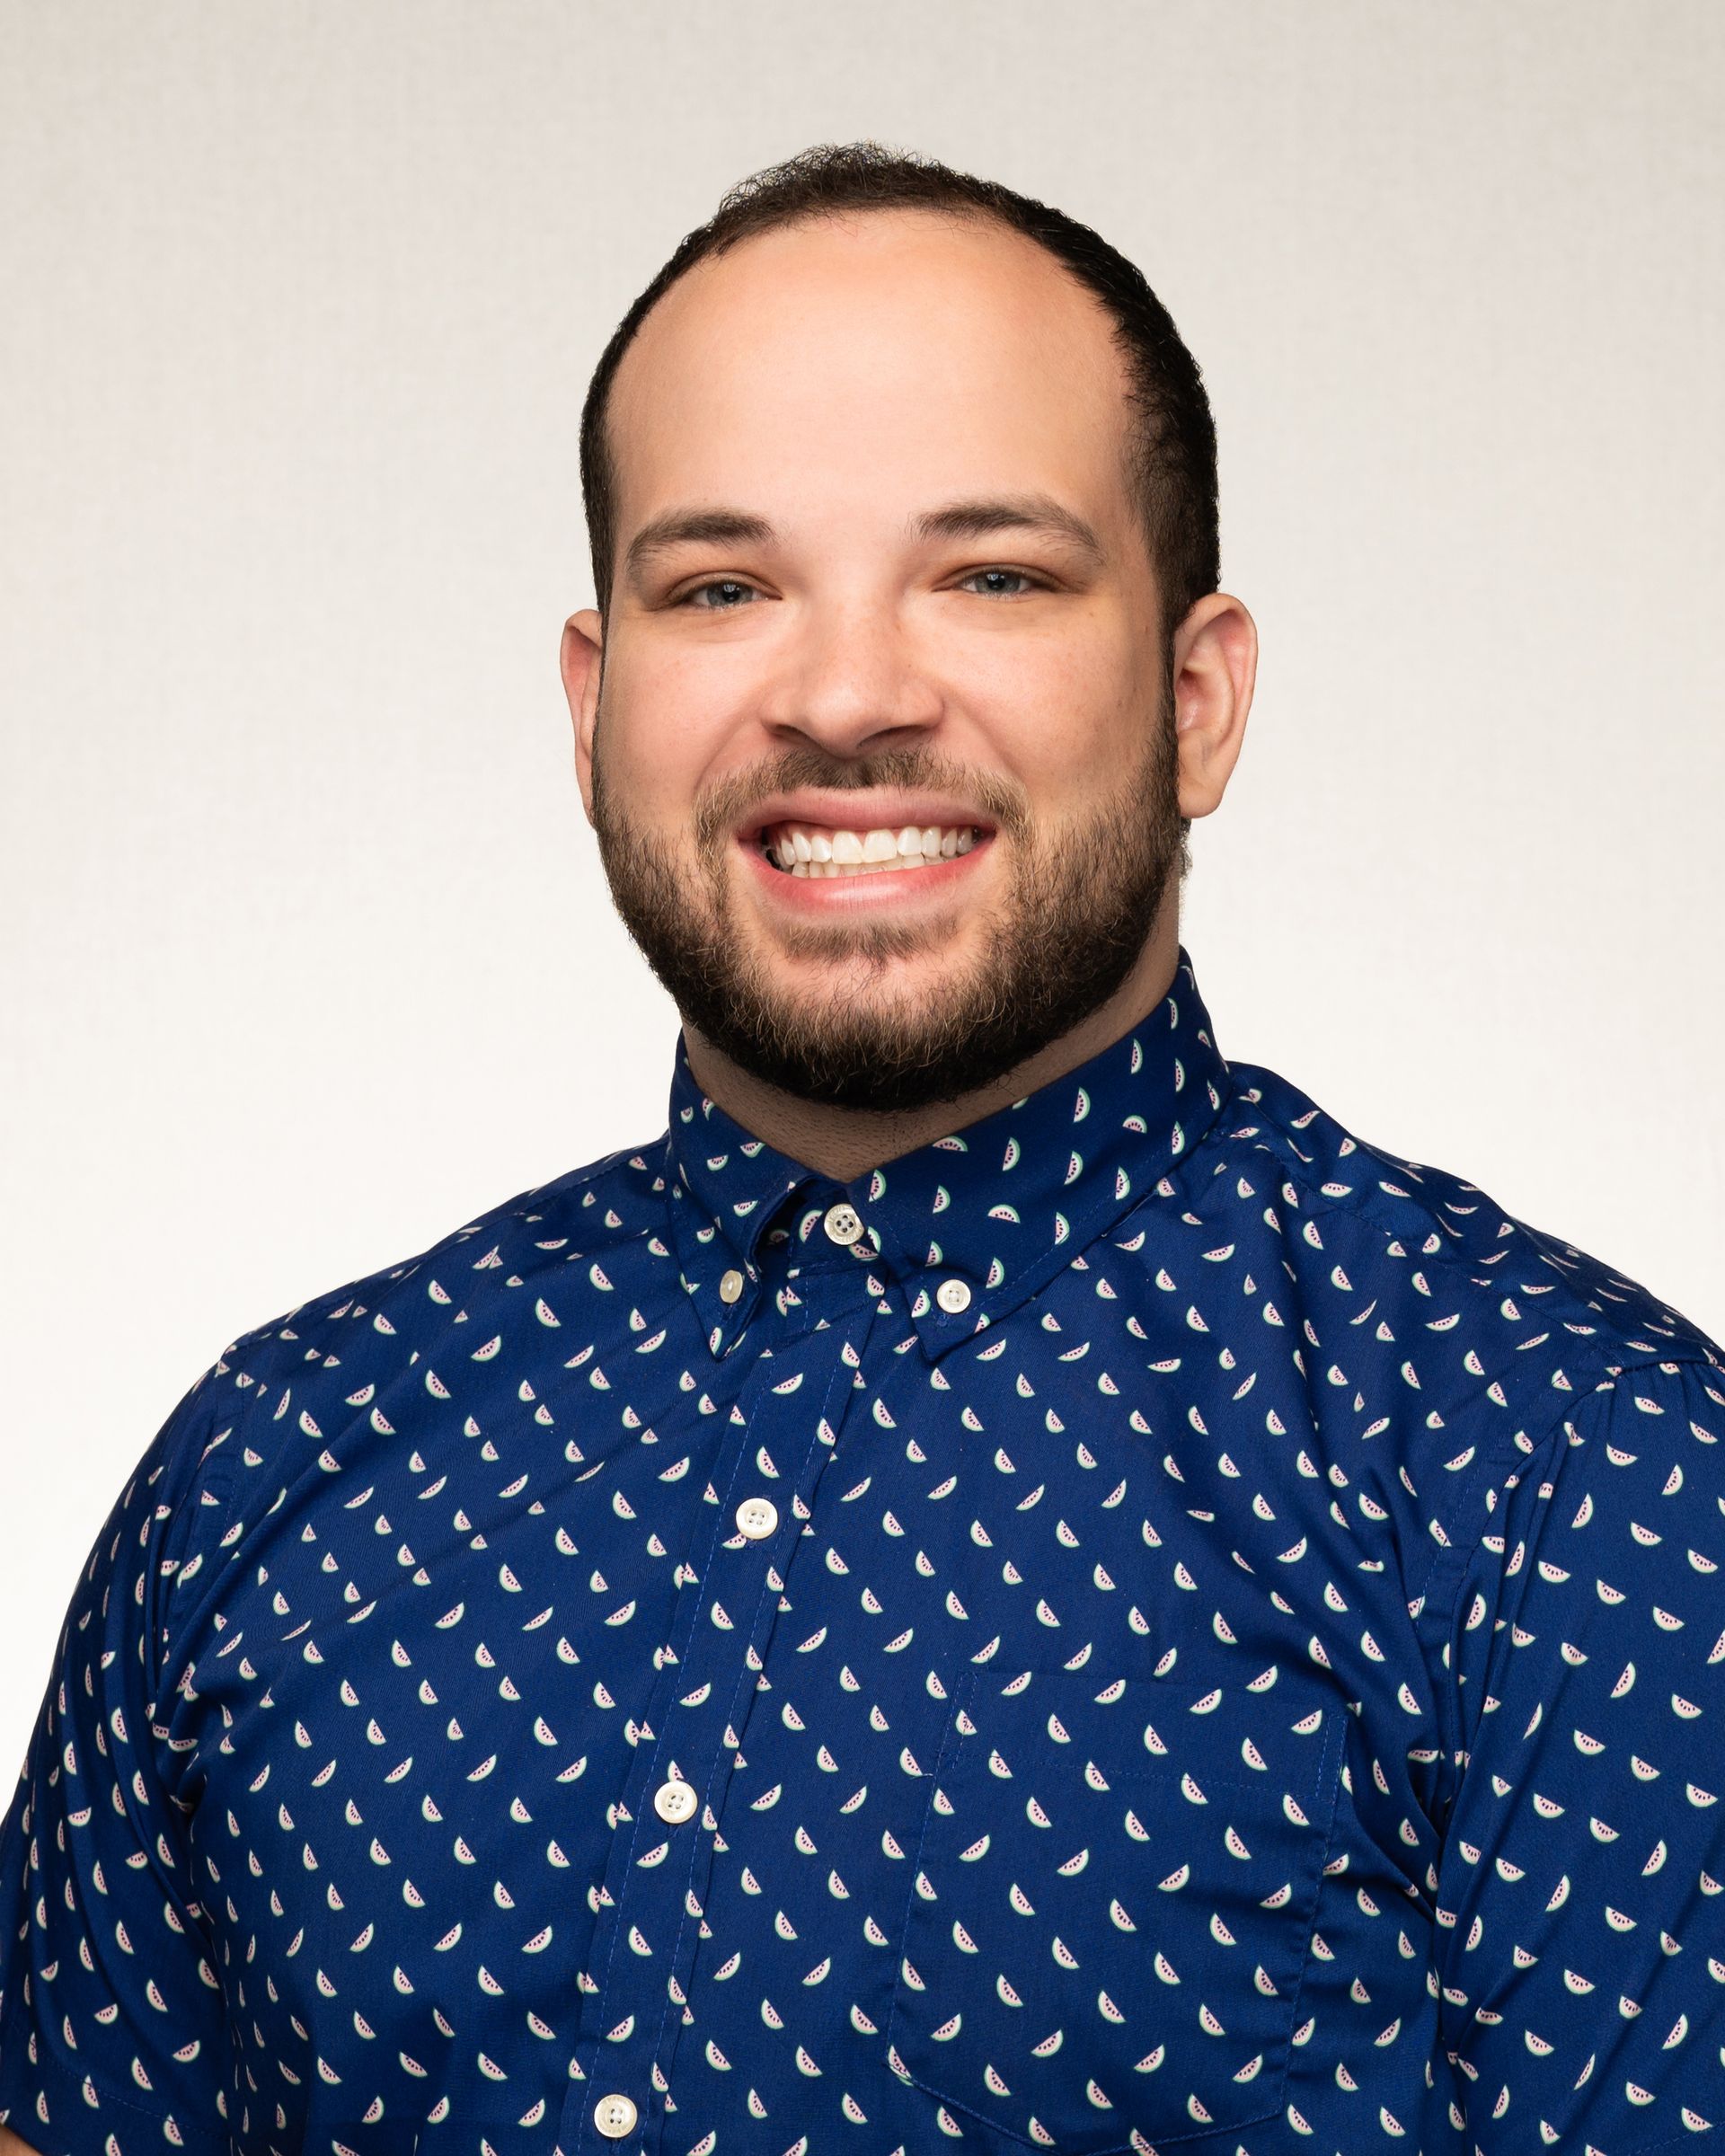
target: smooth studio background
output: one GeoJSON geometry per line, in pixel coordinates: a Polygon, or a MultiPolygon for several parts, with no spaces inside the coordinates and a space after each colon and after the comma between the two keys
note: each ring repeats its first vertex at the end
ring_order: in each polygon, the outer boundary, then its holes
{"type": "Polygon", "coordinates": [[[1225,582],[1255,611],[1264,651],[1244,758],[1220,816],[1198,826],[1184,927],[1225,1054],[1281,1068],[1366,1138],[1458,1171],[1725,1334],[1721,578],[1725,578],[1725,14],[1710,3],[1418,5],[875,0],[869,6],[415,0],[134,4],[0,4],[0,699],[4,699],[4,1182],[0,1763],[20,1755],[75,1570],[128,1471],[181,1391],[238,1331],[422,1246],[513,1192],[662,1129],[676,1018],[612,915],[576,790],[554,655],[563,615],[590,599],[576,465],[578,407],[601,344],[639,287],[730,181],[812,141],[871,135],[997,176],[1095,225],[1145,268],[1206,368],[1221,437],[1225,582]]]}

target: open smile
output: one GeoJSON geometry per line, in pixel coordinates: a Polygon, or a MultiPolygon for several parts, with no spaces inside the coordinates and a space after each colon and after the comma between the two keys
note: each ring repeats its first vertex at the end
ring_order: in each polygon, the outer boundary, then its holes
{"type": "Polygon", "coordinates": [[[762,829],[758,840],[768,861],[792,875],[823,878],[866,875],[904,869],[919,869],[969,853],[983,835],[976,825],[910,826],[856,829],[785,821],[762,829]]]}
{"type": "Polygon", "coordinates": [[[864,789],[810,786],[765,794],[732,825],[732,837],[765,906],[804,918],[928,908],[978,875],[997,834],[994,818],[966,791],[891,786],[864,789]]]}

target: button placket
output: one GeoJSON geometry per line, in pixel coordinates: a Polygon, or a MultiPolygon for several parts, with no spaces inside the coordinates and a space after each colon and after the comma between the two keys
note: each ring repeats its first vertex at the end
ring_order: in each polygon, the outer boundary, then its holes
{"type": "Polygon", "coordinates": [[[634,2129],[638,2119],[638,2107],[631,2098],[622,2092],[611,2092],[600,2098],[595,2107],[594,2117],[597,2130],[608,2139],[620,2139],[634,2129]]]}
{"type": "Polygon", "coordinates": [[[780,1460],[787,1484],[806,1512],[855,1395],[851,1367],[838,1353],[840,1339],[850,1339],[860,1355],[874,1320],[867,1303],[754,1362],[731,1413],[737,1429],[730,1489],[693,1566],[700,1582],[646,1715],[656,1736],[647,1785],[652,1795],[636,1802],[634,1823],[613,1835],[590,1959],[599,1983],[583,2001],[580,2050],[588,2081],[571,2085],[562,2144],[572,2153],[584,2143],[574,2129],[588,2090],[601,2087],[588,2119],[607,2145],[616,2136],[599,2123],[598,2106],[608,2098],[650,2107],[653,2093],[668,2086],[702,1933],[689,1903],[703,1904],[713,1855],[711,1834],[696,1832],[703,1805],[721,1819],[734,1762],[722,1738],[728,1726],[742,1745],[759,1680],[748,1651],[764,1666],[780,1595],[767,1537],[751,1538],[741,1551],[723,1551],[724,1524],[752,1503],[767,1505],[783,1533],[779,1507],[754,1493],[731,1505],[737,1484],[756,1477],[756,1453],[763,1445],[780,1460]],[[686,1862],[678,1862],[675,1841],[665,1862],[641,1868],[642,1833],[660,1821],[668,1836],[688,1833],[686,1862]],[[705,1741],[697,1746],[681,1736],[677,1701],[711,1684],[700,1723],[705,1741]],[[632,1927],[655,1944],[651,1960],[623,1950],[632,1927]],[[625,2041],[612,2044],[606,2033],[633,2014],[636,2025],[625,2041]],[[660,1798],[689,1809],[686,1820],[667,1822],[660,1798]],[[729,1630],[715,1624],[710,1613],[716,1602],[732,1621],[729,1630]],[[815,1382],[783,1390],[800,1367],[815,1382]],[[745,1576],[726,1569],[727,1557],[749,1568],[745,1576]],[[673,1756],[686,1782],[663,1772],[673,1756]]]}
{"type": "Polygon", "coordinates": [[[779,1518],[778,1507],[768,1498],[757,1496],[747,1498],[737,1507],[735,1517],[739,1531],[749,1540],[762,1540],[771,1535],[777,1526],[779,1518]]]}
{"type": "MultiPolygon", "coordinates": [[[[802,1455],[790,1479],[803,1512],[812,1515],[818,1481],[841,1436],[855,1395],[850,1366],[837,1352],[839,1339],[848,1338],[860,1356],[874,1323],[867,1305],[851,1312],[848,1332],[842,1319],[795,1343],[796,1354],[836,1356],[818,1406],[802,1409],[807,1419],[802,1455]],[[831,1443],[819,1434],[824,1423],[831,1443]]],[[[748,1738],[749,1719],[762,1687],[783,1586],[774,1586],[775,1568],[769,1563],[763,1572],[755,1620],[738,1664],[727,1718],[737,1736],[739,1752],[748,1738]]],[[[703,1855],[710,1870],[712,1853],[710,1842],[703,1845],[692,1844],[672,1972],[681,1998],[692,1990],[694,1965],[701,1948],[698,1920],[689,1919],[690,1903],[706,1901],[706,1873],[696,1892],[696,1868],[703,1855]]],[[[777,1418],[764,1411],[769,1401],[783,1401],[787,1407],[804,1396],[801,1384],[785,1392],[787,1356],[772,1358],[781,1366],[749,1420],[747,1449],[739,1447],[736,1464],[739,1476],[752,1470],[756,1448],[769,1442],[764,1426],[777,1418]]],[[[686,2010],[668,2001],[658,2049],[668,2082],[686,2010]]],[[[732,1768],[727,1763],[708,1790],[712,1814],[722,1824],[732,1768]]],[[[691,1682],[700,1682],[699,1668],[685,1673],[691,1682]]],[[[782,1577],[788,1581],[790,1566],[787,1559],[782,1577]]]]}
{"type": "Polygon", "coordinates": [[[661,1783],[654,1793],[654,1807],[659,1817],[673,1825],[680,1824],[691,1817],[698,1807],[699,1798],[692,1785],[680,1778],[673,1777],[661,1783]]]}

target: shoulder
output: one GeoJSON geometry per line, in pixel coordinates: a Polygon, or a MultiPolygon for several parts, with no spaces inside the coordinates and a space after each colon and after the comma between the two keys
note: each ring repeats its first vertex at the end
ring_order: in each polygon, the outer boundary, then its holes
{"type": "Polygon", "coordinates": [[[1699,1380],[1630,1381],[1670,1365],[1725,1393],[1725,1352],[1698,1324],[1633,1278],[1555,1234],[1526,1223],[1464,1176],[1400,1155],[1355,1135],[1293,1083],[1262,1066],[1236,1063],[1215,1127],[1180,1181],[1192,1219],[1243,1267],[1259,1322],[1275,1330],[1247,1333],[1261,1361],[1271,1338],[1285,1344],[1315,1426],[1343,1459],[1369,1438],[1386,1506],[1402,1503],[1445,1550],[1471,1548],[1497,1503],[1493,1494],[1579,1422],[1589,1427],[1615,1406],[1645,1428],[1713,1427],[1719,1413],[1703,1388],[1694,1413],[1659,1418],[1634,1407],[1635,1397],[1661,1401],[1699,1380]]]}
{"type": "Polygon", "coordinates": [[[1674,1360],[1712,1364],[1725,1373],[1725,1350],[1694,1321],[1661,1300],[1649,1287],[1561,1237],[1514,1215],[1485,1190],[1454,1171],[1397,1154],[1350,1131],[1289,1081],[1260,1065],[1233,1064],[1235,1093],[1221,1118],[1227,1142],[1274,1162],[1284,1202],[1300,1219],[1299,1239],[1314,1252],[1351,1250],[1372,1290],[1401,1303],[1423,1330],[1477,1327],[1513,1346],[1514,1354],[1570,1369],[1577,1392],[1632,1366],[1674,1360]]]}
{"type": "Polygon", "coordinates": [[[1255,1363],[1269,1360],[1268,1341],[1285,1343],[1319,1448],[1421,1544],[1437,1545],[1420,1597],[1445,1609],[1468,1563],[1503,1563],[1508,1522],[1549,1501],[1549,1486],[1597,1471],[1610,1479],[1610,1512],[1688,1484],[1688,1501],[1725,1494],[1725,1352],[1700,1326],[1635,1280],[1558,1235],[1522,1221],[1471,1180],[1360,1138],[1287,1080],[1262,1067],[1237,1063],[1212,1135],[1181,1181],[1182,1196],[1221,1247],[1240,1250],[1261,1331],[1247,1330],[1255,1363]]]}
{"type": "MultiPolygon", "coordinates": [[[[667,1249],[656,1232],[663,1221],[664,1135],[639,1148],[623,1149],[493,1204],[417,1250],[315,1294],[231,1339],[179,1399],[117,1500],[101,1542],[111,1557],[125,1542],[151,1545],[145,1568],[163,1604],[150,1622],[190,1657],[209,1626],[220,1629],[241,1575],[240,1551],[256,1519],[282,1507],[283,1519],[325,1485],[332,1470],[374,1445],[390,1445],[404,1384],[447,1400],[433,1363],[475,1352],[481,1361],[514,1323],[535,1332],[562,1324],[548,1297],[577,1325],[592,1302],[622,1300],[599,1290],[631,1285],[631,1252],[667,1249]]],[[[568,1333],[546,1330],[545,1341],[568,1340],[568,1333]]],[[[675,1278],[675,1266],[659,1259],[659,1269],[675,1278]]]]}
{"type": "Polygon", "coordinates": [[[417,1360],[419,1348],[455,1316],[473,1323],[526,1295],[529,1305],[554,1280],[562,1285],[579,1262],[583,1281],[601,1259],[615,1266],[621,1252],[654,1241],[664,1217],[664,1134],[642,1145],[616,1151],[495,1203],[410,1254],[340,1282],[254,1325],[228,1342],[199,1383],[229,1395],[229,1411],[253,1427],[286,1414],[296,1397],[350,1390],[356,1342],[390,1343],[392,1365],[417,1360]]]}

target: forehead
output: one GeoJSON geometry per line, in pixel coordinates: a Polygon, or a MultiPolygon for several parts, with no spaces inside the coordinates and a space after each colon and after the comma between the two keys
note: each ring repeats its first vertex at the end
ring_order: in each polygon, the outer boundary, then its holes
{"type": "Polygon", "coordinates": [[[966,490],[1010,486],[1048,491],[1104,523],[1128,517],[1124,474],[1128,379],[1109,316],[1098,300],[1041,247],[993,221],[915,210],[831,216],[757,235],[688,272],[648,314],[614,378],[608,418],[621,536],[666,508],[710,499],[787,516],[897,504],[901,512],[966,490]]]}

